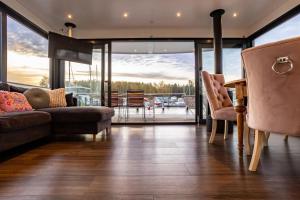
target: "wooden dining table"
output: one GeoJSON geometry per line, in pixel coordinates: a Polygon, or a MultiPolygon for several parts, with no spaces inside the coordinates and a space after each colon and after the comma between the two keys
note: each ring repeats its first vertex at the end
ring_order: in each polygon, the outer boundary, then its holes
{"type": "Polygon", "coordinates": [[[245,99],[247,96],[247,88],[246,79],[237,79],[239,80],[235,80],[228,82],[227,81],[224,85],[224,87],[228,88],[232,88],[235,89],[236,101],[236,105],[234,105],[234,108],[237,114],[237,121],[238,141],[238,147],[240,155],[241,157],[243,154],[243,138],[245,113],[246,109],[245,103],[245,99]]]}

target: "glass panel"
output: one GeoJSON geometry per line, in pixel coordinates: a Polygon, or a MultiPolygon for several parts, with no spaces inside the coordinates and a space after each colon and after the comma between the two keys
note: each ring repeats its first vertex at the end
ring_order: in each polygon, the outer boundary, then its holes
{"type": "MultiPolygon", "coordinates": [[[[195,67],[194,42],[152,42],[114,42],[112,45],[112,89],[114,96],[112,100],[117,104],[118,102],[114,100],[119,96],[119,105],[116,110],[115,121],[137,122],[168,121],[195,121],[195,67]],[[128,92],[133,92],[129,90],[140,90],[144,97],[145,114],[142,104],[140,108],[131,107],[127,102],[128,92]]],[[[137,96],[141,93],[135,95],[137,96]]]]}
{"type": "Polygon", "coordinates": [[[300,36],[300,14],[297,15],[279,25],[271,30],[260,36],[254,40],[254,46],[260,45],[268,43],[277,41],[294,37],[300,36]]]}
{"type": "Polygon", "coordinates": [[[241,79],[242,77],[242,69],[241,50],[243,49],[239,48],[224,48],[223,51],[223,72],[225,79],[226,82],[234,80],[241,79]]]}
{"type": "Polygon", "coordinates": [[[104,69],[105,73],[104,78],[105,78],[104,82],[105,100],[105,104],[103,105],[108,106],[108,60],[109,56],[108,51],[108,44],[105,44],[105,61],[104,65],[105,63],[104,69]]]}
{"type": "MultiPolygon", "coordinates": [[[[214,49],[212,48],[201,48],[202,56],[202,70],[204,71],[208,71],[206,72],[214,74],[214,49]]],[[[203,82],[202,81],[202,86],[203,90],[199,92],[202,92],[202,111],[203,119],[206,119],[207,114],[208,104],[207,100],[206,91],[204,88],[203,82]]]]}
{"type": "Polygon", "coordinates": [[[73,93],[75,97],[77,97],[79,106],[100,106],[101,102],[101,49],[93,49],[93,56],[92,65],[83,64],[79,63],[65,61],[65,87],[67,93],[73,93]]]}
{"type": "MultiPolygon", "coordinates": [[[[225,78],[225,82],[226,82],[243,78],[242,77],[242,66],[241,53],[242,49],[240,48],[224,48],[223,51],[223,73],[225,78]]],[[[235,106],[236,102],[235,89],[231,89],[230,91],[232,91],[233,103],[235,106]]]]}
{"type": "Polygon", "coordinates": [[[36,86],[45,87],[49,87],[49,70],[48,47],[48,40],[38,34],[15,20],[7,16],[7,78],[8,82],[16,83],[20,84],[36,86]]]}

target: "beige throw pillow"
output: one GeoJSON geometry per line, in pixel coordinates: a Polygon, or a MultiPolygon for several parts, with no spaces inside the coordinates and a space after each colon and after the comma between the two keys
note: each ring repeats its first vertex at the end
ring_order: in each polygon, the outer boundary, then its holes
{"type": "Polygon", "coordinates": [[[67,105],[65,97],[65,90],[64,88],[60,88],[58,89],[50,90],[49,92],[50,100],[49,107],[66,107],[67,105]]]}

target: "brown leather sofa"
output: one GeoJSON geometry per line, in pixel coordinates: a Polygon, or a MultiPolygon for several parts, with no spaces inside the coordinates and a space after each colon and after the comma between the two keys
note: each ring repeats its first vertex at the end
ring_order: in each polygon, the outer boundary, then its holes
{"type": "MultiPolygon", "coordinates": [[[[93,134],[95,139],[96,134],[105,129],[109,131],[111,124],[111,119],[114,114],[114,110],[107,107],[77,107],[73,105],[68,105],[71,107],[48,108],[27,112],[17,112],[0,115],[0,152],[10,149],[17,146],[43,138],[51,135],[52,134],[93,134]]],[[[4,90],[3,83],[0,83],[0,90],[4,90]]],[[[17,88],[19,92],[25,92],[21,88],[17,88]]],[[[15,91],[15,86],[13,91],[15,91]]]]}

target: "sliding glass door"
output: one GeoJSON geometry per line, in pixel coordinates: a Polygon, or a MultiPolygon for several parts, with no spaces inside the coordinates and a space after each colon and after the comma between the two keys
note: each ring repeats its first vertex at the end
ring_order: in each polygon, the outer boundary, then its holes
{"type": "Polygon", "coordinates": [[[101,49],[93,49],[93,59],[91,65],[78,63],[75,62],[65,61],[65,88],[67,93],[72,93],[77,98],[79,106],[100,106],[101,104],[101,49]]]}
{"type": "Polygon", "coordinates": [[[194,41],[176,42],[153,41],[133,42],[129,42],[112,42],[112,72],[111,76],[112,90],[112,102],[116,112],[114,122],[125,122],[129,123],[134,122],[195,122],[195,62],[194,41]],[[135,104],[131,102],[130,95],[135,92],[139,94],[143,101],[135,104]]]}
{"type": "MultiPolygon", "coordinates": [[[[214,64],[214,51],[213,47],[211,43],[201,43],[196,43],[197,53],[199,61],[198,60],[199,76],[199,91],[200,95],[199,102],[199,115],[200,121],[204,121],[209,113],[208,104],[205,90],[200,75],[201,71],[206,71],[210,73],[215,73],[214,64]]],[[[230,81],[243,78],[243,74],[241,58],[241,52],[242,50],[241,45],[236,45],[235,43],[231,44],[227,44],[225,43],[223,47],[223,72],[225,81],[230,81]]],[[[233,99],[233,103],[235,104],[235,90],[231,90],[233,99]]]]}

